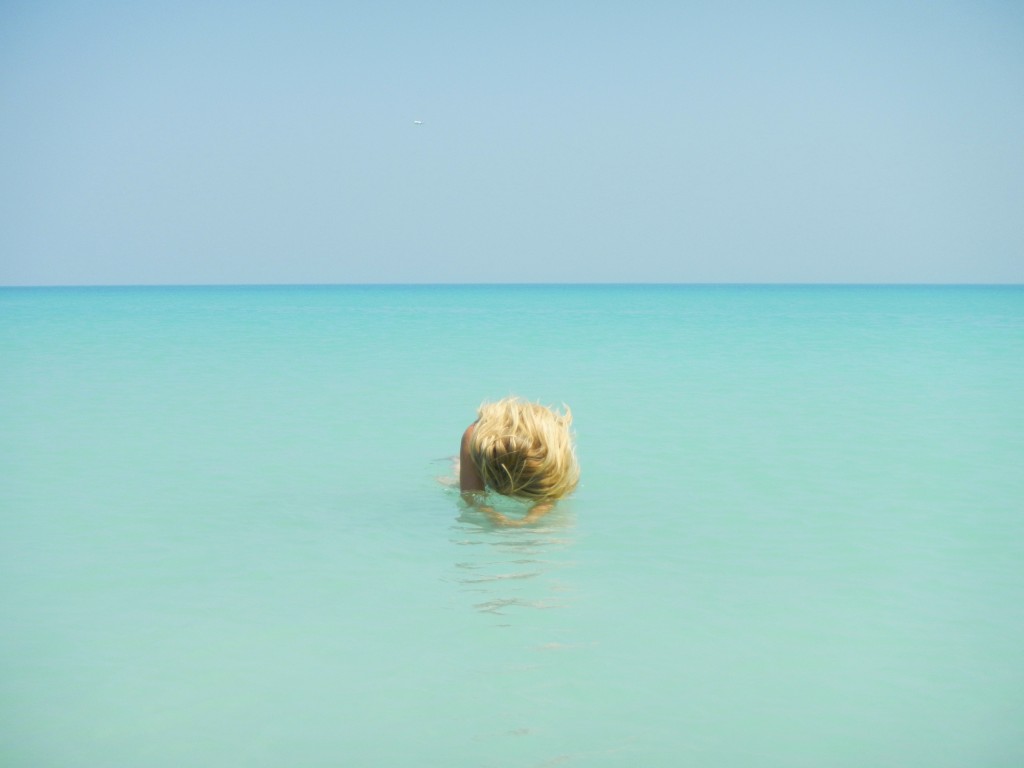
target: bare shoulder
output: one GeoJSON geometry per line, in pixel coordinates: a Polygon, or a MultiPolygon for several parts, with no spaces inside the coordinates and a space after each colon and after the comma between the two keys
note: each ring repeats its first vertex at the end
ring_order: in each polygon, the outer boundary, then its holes
{"type": "Polygon", "coordinates": [[[474,421],[465,431],[462,437],[460,453],[460,489],[464,492],[485,490],[485,485],[472,459],[470,450],[473,433],[477,424],[474,421]]]}
{"type": "Polygon", "coordinates": [[[463,450],[468,450],[476,425],[476,421],[467,427],[463,434],[462,439],[461,446],[463,450]]]}

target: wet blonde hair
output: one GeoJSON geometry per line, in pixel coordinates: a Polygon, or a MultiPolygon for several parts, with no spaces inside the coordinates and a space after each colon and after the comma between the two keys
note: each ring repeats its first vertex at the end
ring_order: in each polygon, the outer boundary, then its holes
{"type": "Polygon", "coordinates": [[[571,430],[572,417],[570,409],[566,406],[564,415],[538,404],[527,402],[515,397],[509,397],[494,403],[484,403],[478,410],[479,417],[471,436],[469,450],[470,456],[481,478],[488,488],[503,495],[536,500],[554,500],[570,494],[578,485],[579,473],[571,430]]]}

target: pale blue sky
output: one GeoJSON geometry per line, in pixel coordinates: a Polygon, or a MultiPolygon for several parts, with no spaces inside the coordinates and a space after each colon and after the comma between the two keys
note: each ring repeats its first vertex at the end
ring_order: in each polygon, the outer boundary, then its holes
{"type": "Polygon", "coordinates": [[[361,3],[35,2],[0,3],[0,284],[472,282],[1024,282],[1024,2],[509,2],[361,3]]]}

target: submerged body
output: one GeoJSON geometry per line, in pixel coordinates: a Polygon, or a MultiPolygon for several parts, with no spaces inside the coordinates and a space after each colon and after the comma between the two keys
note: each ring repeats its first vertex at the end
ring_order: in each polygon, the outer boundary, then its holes
{"type": "Polygon", "coordinates": [[[503,525],[526,525],[536,521],[549,511],[557,500],[571,494],[579,482],[579,470],[571,430],[571,411],[560,414],[546,407],[511,397],[497,402],[482,405],[478,413],[478,419],[465,430],[461,441],[459,474],[461,490],[467,501],[477,506],[496,522],[503,525]],[[514,498],[536,502],[522,520],[510,519],[480,502],[482,494],[491,491],[514,498]]]}

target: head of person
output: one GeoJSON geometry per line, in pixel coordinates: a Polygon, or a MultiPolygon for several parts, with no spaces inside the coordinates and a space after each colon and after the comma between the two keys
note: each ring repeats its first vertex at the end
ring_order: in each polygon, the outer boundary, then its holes
{"type": "Polygon", "coordinates": [[[571,430],[572,416],[568,406],[563,414],[541,405],[510,396],[497,402],[482,404],[470,441],[469,452],[475,466],[486,486],[499,494],[518,498],[541,501],[555,500],[570,494],[577,486],[580,474],[571,430]]]}

